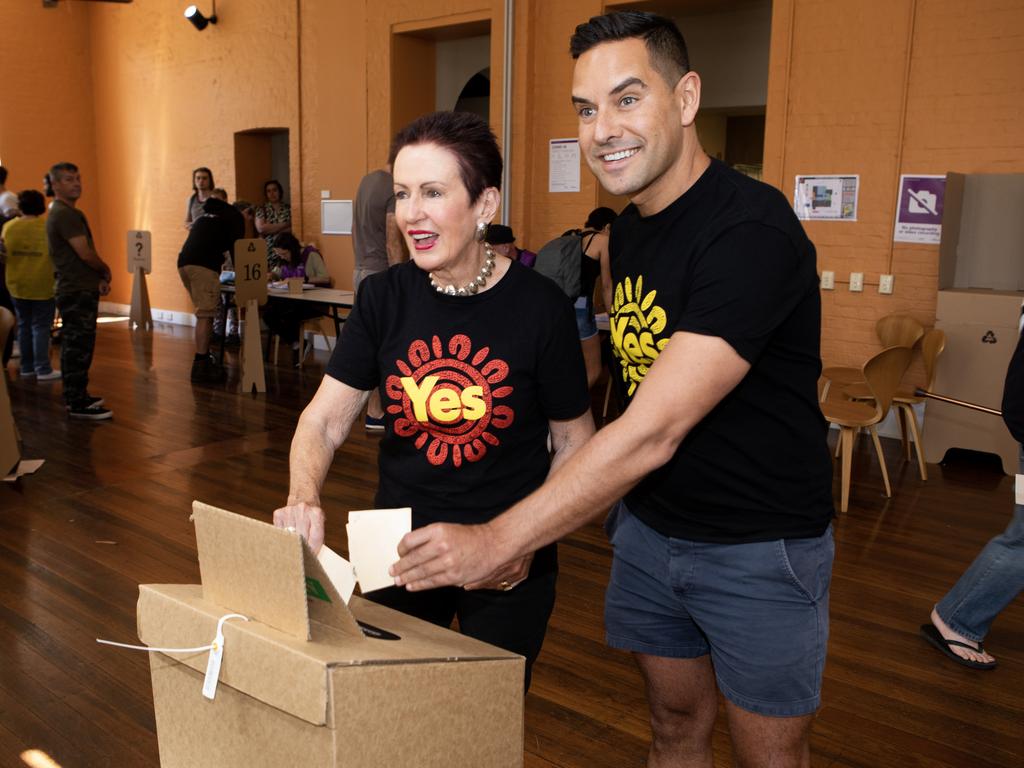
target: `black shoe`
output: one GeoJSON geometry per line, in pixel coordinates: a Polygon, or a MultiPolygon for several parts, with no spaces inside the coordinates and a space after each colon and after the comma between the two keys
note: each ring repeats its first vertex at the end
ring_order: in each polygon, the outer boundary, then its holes
{"type": "Polygon", "coordinates": [[[194,360],[191,371],[190,380],[195,383],[220,383],[226,379],[226,372],[224,368],[213,360],[210,356],[194,360]]]}
{"type": "MultiPolygon", "coordinates": [[[[86,397],[77,405],[82,407],[93,408],[103,406],[105,401],[102,397],[86,395],[86,397]]],[[[71,405],[65,405],[66,410],[70,411],[72,407],[71,405]]]]}
{"type": "Polygon", "coordinates": [[[113,415],[111,410],[98,406],[89,406],[84,404],[68,407],[68,414],[70,418],[88,420],[102,420],[111,419],[113,415]]]}

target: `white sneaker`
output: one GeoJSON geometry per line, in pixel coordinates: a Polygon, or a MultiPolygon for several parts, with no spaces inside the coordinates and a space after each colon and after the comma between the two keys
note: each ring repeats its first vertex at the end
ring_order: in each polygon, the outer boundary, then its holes
{"type": "Polygon", "coordinates": [[[62,371],[54,369],[51,372],[42,374],[36,373],[36,381],[47,381],[54,380],[62,378],[62,371]]]}

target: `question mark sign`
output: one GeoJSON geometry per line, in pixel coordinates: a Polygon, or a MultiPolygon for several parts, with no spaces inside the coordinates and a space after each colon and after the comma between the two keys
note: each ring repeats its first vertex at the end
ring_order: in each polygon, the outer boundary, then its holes
{"type": "Polygon", "coordinates": [[[143,248],[143,243],[139,241],[135,242],[137,252],[137,256],[141,256],[141,255],[143,248]]]}

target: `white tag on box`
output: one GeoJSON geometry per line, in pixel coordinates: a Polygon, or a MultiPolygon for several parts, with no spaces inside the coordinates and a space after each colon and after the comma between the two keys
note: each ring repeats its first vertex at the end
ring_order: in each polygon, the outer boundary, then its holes
{"type": "Polygon", "coordinates": [[[357,581],[363,594],[394,585],[394,578],[388,572],[388,568],[399,559],[397,548],[403,536],[411,531],[411,508],[355,511],[349,512],[349,521],[346,527],[348,536],[349,552],[357,581]]]}
{"type": "Polygon", "coordinates": [[[203,696],[208,699],[213,700],[215,696],[223,654],[224,644],[224,637],[218,625],[218,631],[208,657],[208,663],[204,679],[204,683],[202,691],[203,696]]]}
{"type": "Polygon", "coordinates": [[[325,545],[320,550],[317,556],[318,561],[324,569],[332,583],[347,605],[356,585],[355,573],[352,564],[325,545]]]}

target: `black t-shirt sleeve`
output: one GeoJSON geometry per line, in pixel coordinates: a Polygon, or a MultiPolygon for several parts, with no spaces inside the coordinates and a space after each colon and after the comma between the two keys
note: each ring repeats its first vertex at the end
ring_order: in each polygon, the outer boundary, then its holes
{"type": "Polygon", "coordinates": [[[543,414],[550,420],[568,420],[578,417],[590,407],[590,402],[585,369],[573,306],[561,294],[554,297],[547,337],[542,344],[538,357],[537,377],[539,400],[543,414]]]}
{"type": "Polygon", "coordinates": [[[1024,334],[1019,339],[1008,369],[1004,387],[1002,404],[1003,418],[1012,436],[1020,443],[1024,443],[1024,334]]]}
{"type": "Polygon", "coordinates": [[[53,223],[52,226],[57,235],[63,240],[68,241],[75,237],[88,235],[87,231],[83,218],[71,210],[57,209],[51,212],[50,217],[53,223]]]}
{"type": "Polygon", "coordinates": [[[780,230],[758,223],[744,223],[727,230],[704,251],[694,268],[689,299],[674,329],[722,338],[752,365],[769,342],[773,332],[789,315],[807,291],[807,277],[801,267],[801,255],[789,238],[780,230]]]}
{"type": "Polygon", "coordinates": [[[382,318],[378,313],[384,311],[387,305],[385,294],[388,283],[388,273],[379,273],[366,277],[360,285],[355,304],[342,328],[342,332],[326,369],[326,374],[339,381],[356,389],[368,391],[378,386],[380,375],[377,354],[380,343],[379,329],[382,318]]]}

